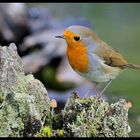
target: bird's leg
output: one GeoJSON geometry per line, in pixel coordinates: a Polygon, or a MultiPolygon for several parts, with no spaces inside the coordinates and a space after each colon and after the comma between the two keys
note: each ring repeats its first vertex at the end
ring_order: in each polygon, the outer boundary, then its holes
{"type": "Polygon", "coordinates": [[[88,97],[88,95],[92,92],[90,91],[95,91],[93,90],[97,87],[98,83],[99,82],[95,82],[94,87],[93,87],[86,93],[84,97],[88,97]]]}
{"type": "Polygon", "coordinates": [[[99,93],[98,97],[99,99],[110,84],[111,84],[112,80],[111,78],[110,80],[100,93],[99,93]]]}

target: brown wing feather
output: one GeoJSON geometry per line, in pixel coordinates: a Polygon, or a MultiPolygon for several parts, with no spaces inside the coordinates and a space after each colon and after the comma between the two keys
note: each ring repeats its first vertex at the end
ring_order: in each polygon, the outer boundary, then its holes
{"type": "Polygon", "coordinates": [[[117,67],[124,68],[124,64],[125,65],[129,63],[124,59],[122,55],[109,46],[109,45],[102,41],[100,41],[99,47],[98,45],[96,52],[95,50],[95,54],[96,54],[101,57],[105,60],[105,64],[106,64],[113,67],[117,67]]]}

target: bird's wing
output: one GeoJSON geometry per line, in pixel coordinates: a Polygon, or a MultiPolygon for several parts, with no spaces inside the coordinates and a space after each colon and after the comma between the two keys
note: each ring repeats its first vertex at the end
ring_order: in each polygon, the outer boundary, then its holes
{"type": "Polygon", "coordinates": [[[100,41],[99,45],[96,49],[94,53],[104,59],[105,63],[106,64],[113,67],[117,67],[124,68],[128,63],[124,58],[122,55],[112,48],[107,44],[105,42],[101,41],[100,41]]]}

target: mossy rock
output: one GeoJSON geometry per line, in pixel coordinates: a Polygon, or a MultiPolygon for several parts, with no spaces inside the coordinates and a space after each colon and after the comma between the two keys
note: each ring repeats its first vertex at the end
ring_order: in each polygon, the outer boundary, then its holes
{"type": "Polygon", "coordinates": [[[23,69],[21,58],[18,56],[16,47],[14,44],[10,44],[9,48],[5,46],[4,47],[0,47],[0,54],[2,54],[0,57],[1,62],[0,67],[1,80],[0,89],[0,137],[15,137],[30,136],[34,136],[43,126],[44,121],[47,116],[49,116],[50,112],[50,102],[47,91],[46,90],[43,84],[38,80],[34,78],[32,74],[26,75],[24,74],[23,69]]]}
{"type": "Polygon", "coordinates": [[[54,118],[53,125],[54,130],[59,129],[65,130],[65,136],[74,137],[129,137],[129,135],[128,135],[131,130],[128,121],[128,113],[129,107],[128,109],[127,103],[124,99],[120,99],[118,102],[110,104],[106,101],[105,100],[93,97],[87,98],[81,98],[74,92],[68,100],[64,109],[61,113],[54,118]]]}

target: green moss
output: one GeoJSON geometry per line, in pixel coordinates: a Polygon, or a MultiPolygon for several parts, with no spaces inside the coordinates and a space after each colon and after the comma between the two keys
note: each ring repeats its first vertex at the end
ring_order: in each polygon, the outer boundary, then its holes
{"type": "Polygon", "coordinates": [[[44,127],[43,127],[37,135],[37,137],[52,137],[53,133],[52,135],[52,129],[50,127],[46,126],[44,127]]]}
{"type": "Polygon", "coordinates": [[[58,137],[63,137],[64,135],[64,130],[60,130],[58,129],[57,128],[56,133],[58,137]]]}

